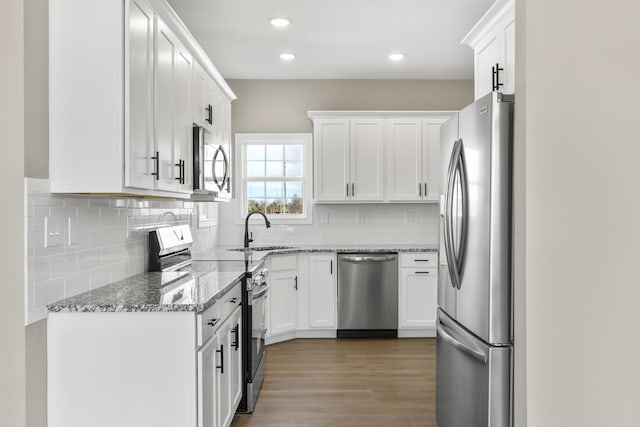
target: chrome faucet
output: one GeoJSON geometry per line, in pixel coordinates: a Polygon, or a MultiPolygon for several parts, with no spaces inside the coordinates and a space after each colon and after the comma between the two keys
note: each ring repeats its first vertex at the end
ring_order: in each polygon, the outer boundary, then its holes
{"type": "Polygon", "coordinates": [[[265,221],[266,228],[270,228],[271,224],[267,217],[263,212],[257,211],[253,211],[248,213],[245,220],[244,239],[244,248],[247,249],[249,248],[249,243],[253,241],[254,240],[249,238],[248,225],[249,219],[253,214],[257,214],[262,215],[265,221]]]}

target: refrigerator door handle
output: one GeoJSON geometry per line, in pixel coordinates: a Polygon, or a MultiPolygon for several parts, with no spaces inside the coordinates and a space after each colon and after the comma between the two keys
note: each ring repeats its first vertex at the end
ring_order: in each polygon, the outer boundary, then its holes
{"type": "Polygon", "coordinates": [[[456,339],[451,335],[445,331],[444,326],[439,323],[437,326],[437,334],[445,341],[457,349],[478,361],[484,364],[488,363],[487,362],[487,356],[481,351],[472,348],[466,344],[456,339]]]}
{"type": "Polygon", "coordinates": [[[454,145],[449,165],[447,177],[447,182],[445,194],[444,235],[445,252],[449,261],[448,266],[451,278],[452,284],[455,288],[460,289],[461,285],[461,277],[466,241],[466,214],[467,208],[466,177],[464,161],[462,151],[462,139],[457,139],[454,145]],[[458,208],[461,213],[462,220],[460,226],[459,250],[457,252],[454,241],[453,222],[454,192],[457,180],[461,196],[461,202],[458,208]],[[459,177],[458,181],[455,177],[459,177]]]}

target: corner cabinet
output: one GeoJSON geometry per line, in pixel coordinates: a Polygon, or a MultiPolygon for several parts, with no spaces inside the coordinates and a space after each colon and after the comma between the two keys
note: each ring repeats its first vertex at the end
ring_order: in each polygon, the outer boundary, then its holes
{"type": "Polygon", "coordinates": [[[58,193],[92,193],[127,194],[188,198],[193,189],[193,128],[197,121],[193,114],[194,69],[196,61],[218,92],[217,103],[222,104],[220,118],[227,140],[230,140],[230,125],[226,126],[229,108],[222,101],[236,99],[234,94],[166,1],[158,0],[90,1],[57,0],[49,5],[49,83],[50,171],[51,191],[58,193]],[[100,20],[89,20],[86,16],[101,16],[100,20]]]}
{"type": "Polygon", "coordinates": [[[398,337],[414,337],[435,336],[436,330],[437,278],[437,252],[408,252],[399,254],[399,322],[398,337]]]}
{"type": "Polygon", "coordinates": [[[440,168],[439,149],[440,127],[453,113],[448,111],[370,111],[308,111],[308,117],[313,120],[314,136],[314,200],[319,203],[333,203],[434,202],[438,202],[440,168]]]}
{"type": "Polygon", "coordinates": [[[511,94],[515,91],[515,0],[497,0],[461,42],[473,48],[474,54],[474,91],[476,100],[493,91],[498,91],[511,94]]]}

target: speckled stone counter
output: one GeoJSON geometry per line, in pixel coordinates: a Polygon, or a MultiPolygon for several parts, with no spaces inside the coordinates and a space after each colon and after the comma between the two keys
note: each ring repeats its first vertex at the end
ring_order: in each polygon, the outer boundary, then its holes
{"type": "MultiPolygon", "coordinates": [[[[405,245],[399,244],[383,245],[379,244],[367,245],[292,245],[289,247],[281,249],[259,250],[251,250],[248,256],[254,261],[259,260],[269,255],[291,254],[302,253],[324,253],[328,252],[345,253],[361,253],[408,252],[438,252],[438,246],[434,244],[418,245],[405,245]]],[[[194,254],[194,259],[207,260],[205,259],[225,260],[244,259],[245,253],[242,251],[236,251],[237,246],[221,246],[212,251],[194,254]]],[[[252,245],[260,249],[261,245],[252,245]]]]}
{"type": "Polygon", "coordinates": [[[230,266],[224,268],[219,268],[209,265],[194,274],[173,272],[167,273],[155,272],[141,273],[78,295],[61,300],[47,306],[49,312],[162,312],[179,311],[202,312],[212,305],[242,279],[245,271],[242,265],[230,266]],[[179,301],[175,301],[176,292],[169,294],[177,289],[181,292],[179,301]]]}

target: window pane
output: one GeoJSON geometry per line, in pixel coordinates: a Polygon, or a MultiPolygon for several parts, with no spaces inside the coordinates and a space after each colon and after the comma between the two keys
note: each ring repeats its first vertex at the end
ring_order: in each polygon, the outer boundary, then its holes
{"type": "Polygon", "coordinates": [[[264,176],[273,177],[282,177],[283,175],[283,162],[279,161],[267,161],[266,164],[266,175],[264,176]]]}
{"type": "Polygon", "coordinates": [[[285,145],[285,160],[303,160],[303,146],[301,145],[285,145]]]}
{"type": "Polygon", "coordinates": [[[265,196],[265,182],[248,182],[247,185],[247,198],[264,198],[265,196]]]}
{"type": "Polygon", "coordinates": [[[287,182],[286,185],[286,196],[287,198],[291,198],[295,197],[300,198],[302,197],[302,182],[287,182]]]}
{"type": "Polygon", "coordinates": [[[265,170],[265,162],[263,161],[247,161],[247,176],[250,177],[260,177],[264,176],[265,170]]]}
{"type": "Polygon", "coordinates": [[[269,160],[283,160],[283,145],[267,145],[266,148],[266,159],[269,160]]]}
{"type": "Polygon", "coordinates": [[[283,203],[283,199],[267,199],[266,213],[269,214],[277,214],[284,213],[283,203]]]}
{"type": "Polygon", "coordinates": [[[265,199],[248,199],[247,204],[247,212],[257,211],[264,212],[265,212],[265,199]]]}
{"type": "Polygon", "coordinates": [[[284,197],[284,187],[283,182],[267,182],[266,185],[266,197],[273,198],[279,198],[284,197]]]}
{"type": "Polygon", "coordinates": [[[301,214],[303,213],[302,204],[302,199],[297,197],[289,199],[286,199],[286,213],[291,214],[301,214]]]}
{"type": "Polygon", "coordinates": [[[302,177],[303,175],[303,166],[302,162],[298,162],[288,161],[285,164],[285,176],[292,177],[302,177]]]}
{"type": "Polygon", "coordinates": [[[264,160],[265,158],[265,146],[263,145],[247,145],[246,148],[246,156],[247,160],[264,160]]]}

